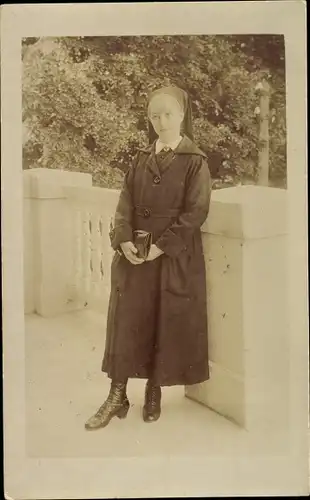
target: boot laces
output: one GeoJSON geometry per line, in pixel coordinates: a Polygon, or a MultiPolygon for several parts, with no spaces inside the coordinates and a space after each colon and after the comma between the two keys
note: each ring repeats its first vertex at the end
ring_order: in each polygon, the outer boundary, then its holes
{"type": "Polygon", "coordinates": [[[147,390],[148,394],[148,397],[147,397],[149,405],[153,408],[156,407],[159,402],[161,394],[161,390],[160,387],[154,386],[148,386],[147,390]]]}
{"type": "Polygon", "coordinates": [[[126,397],[125,393],[126,385],[122,384],[112,384],[109,394],[106,400],[101,406],[96,413],[96,417],[101,417],[108,408],[111,409],[121,405],[126,397]]]}

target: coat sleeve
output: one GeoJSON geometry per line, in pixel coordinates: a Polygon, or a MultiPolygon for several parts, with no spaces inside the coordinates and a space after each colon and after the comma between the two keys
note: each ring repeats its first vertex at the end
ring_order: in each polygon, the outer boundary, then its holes
{"type": "Polygon", "coordinates": [[[114,220],[114,227],[110,231],[111,246],[115,250],[119,249],[120,244],[127,241],[132,241],[133,235],[132,225],[133,207],[133,186],[134,174],[138,158],[137,154],[133,163],[125,175],[124,180],[116,210],[114,220]]]}
{"type": "Polygon", "coordinates": [[[163,233],[155,243],[164,253],[171,257],[175,257],[181,252],[187,248],[187,243],[195,230],[201,227],[208,215],[212,188],[211,178],[208,166],[206,160],[201,156],[194,164],[189,173],[185,197],[184,209],[176,221],[171,224],[163,233]]]}

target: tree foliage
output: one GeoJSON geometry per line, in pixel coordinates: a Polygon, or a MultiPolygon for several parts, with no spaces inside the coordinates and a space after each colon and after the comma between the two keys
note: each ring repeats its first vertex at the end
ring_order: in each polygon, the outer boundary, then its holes
{"type": "Polygon", "coordinates": [[[150,91],[164,84],[177,84],[188,92],[192,100],[196,143],[207,153],[212,176],[224,182],[255,182],[257,174],[258,140],[258,120],[255,111],[260,103],[255,87],[263,78],[267,78],[272,88],[270,130],[270,178],[278,184],[286,181],[285,70],[284,42],[281,36],[179,36],[86,37],[24,39],[22,48],[23,66],[23,117],[24,135],[23,148],[24,168],[40,167],[66,169],[92,173],[96,185],[118,187],[137,147],[147,142],[146,101],[150,91]]]}

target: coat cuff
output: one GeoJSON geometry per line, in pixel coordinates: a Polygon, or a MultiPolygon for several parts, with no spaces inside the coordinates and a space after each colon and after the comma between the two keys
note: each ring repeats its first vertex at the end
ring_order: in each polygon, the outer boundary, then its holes
{"type": "Polygon", "coordinates": [[[156,246],[160,249],[167,255],[170,257],[175,257],[179,255],[183,251],[187,249],[187,248],[183,240],[173,232],[169,230],[165,231],[155,243],[156,246]]]}
{"type": "Polygon", "coordinates": [[[110,234],[111,244],[112,248],[115,250],[119,249],[120,244],[127,241],[132,241],[133,237],[133,235],[132,228],[128,226],[120,226],[116,229],[113,229],[110,234]]]}

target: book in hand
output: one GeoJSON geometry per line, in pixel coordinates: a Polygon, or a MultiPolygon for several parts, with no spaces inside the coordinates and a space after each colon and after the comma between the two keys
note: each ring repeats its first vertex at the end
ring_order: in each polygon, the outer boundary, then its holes
{"type": "Polygon", "coordinates": [[[139,258],[141,258],[145,261],[149,253],[152,242],[152,233],[141,230],[135,230],[133,233],[133,242],[138,251],[136,255],[139,258]]]}

